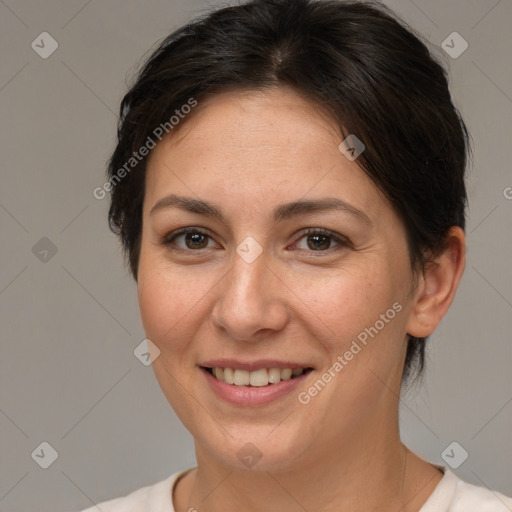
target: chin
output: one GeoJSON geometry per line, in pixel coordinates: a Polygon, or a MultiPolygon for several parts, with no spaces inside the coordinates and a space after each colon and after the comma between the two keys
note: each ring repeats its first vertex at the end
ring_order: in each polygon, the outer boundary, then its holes
{"type": "Polygon", "coordinates": [[[276,422],[273,426],[269,426],[236,428],[226,426],[227,433],[220,425],[216,426],[217,436],[209,429],[194,437],[210,454],[225,466],[236,471],[275,472],[288,471],[297,467],[297,462],[302,458],[309,444],[304,437],[304,430],[295,425],[291,428],[284,428],[276,422]]]}

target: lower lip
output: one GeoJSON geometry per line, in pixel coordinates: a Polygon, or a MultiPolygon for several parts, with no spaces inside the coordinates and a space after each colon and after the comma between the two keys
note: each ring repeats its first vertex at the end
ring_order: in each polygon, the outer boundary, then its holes
{"type": "Polygon", "coordinates": [[[203,368],[200,368],[212,390],[219,396],[226,401],[232,404],[240,406],[252,406],[265,405],[282,397],[292,392],[307,378],[311,371],[288,380],[284,380],[277,383],[259,387],[247,386],[239,386],[223,382],[219,380],[203,368]]]}

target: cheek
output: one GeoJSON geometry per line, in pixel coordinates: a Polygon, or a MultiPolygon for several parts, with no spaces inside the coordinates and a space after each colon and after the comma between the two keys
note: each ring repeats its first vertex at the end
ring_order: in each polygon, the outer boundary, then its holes
{"type": "Polygon", "coordinates": [[[184,328],[193,316],[197,314],[200,299],[207,293],[207,284],[188,269],[188,273],[177,267],[171,268],[170,265],[151,255],[142,253],[139,265],[138,294],[138,299],[141,319],[147,336],[163,351],[178,350],[177,342],[185,337],[184,328]]]}
{"type": "Polygon", "coordinates": [[[328,357],[327,367],[323,371],[334,373],[330,402],[333,408],[333,421],[336,425],[340,413],[357,409],[359,417],[370,417],[383,398],[393,398],[388,389],[394,389],[401,373],[401,362],[404,352],[404,330],[405,306],[393,287],[385,283],[378,287],[370,286],[362,280],[344,284],[344,292],[332,293],[333,301],[324,303],[324,320],[334,334],[326,341],[325,346],[328,357]]]}
{"type": "Polygon", "coordinates": [[[328,364],[333,365],[338,361],[344,368],[337,373],[336,384],[333,389],[337,387],[335,403],[346,403],[352,407],[354,399],[370,405],[383,390],[382,382],[388,382],[390,378],[400,372],[400,361],[403,354],[404,344],[406,312],[406,305],[400,284],[374,264],[373,269],[367,268],[358,272],[341,274],[311,288],[309,302],[314,305],[318,338],[323,340],[324,348],[328,356],[328,364]],[[345,394],[350,390],[349,397],[345,394]]]}
{"type": "Polygon", "coordinates": [[[344,344],[355,337],[366,328],[373,325],[388,309],[392,308],[393,303],[400,300],[399,288],[387,279],[384,272],[362,267],[356,271],[339,272],[321,280],[310,280],[307,285],[302,286],[296,293],[310,308],[314,313],[313,318],[317,318],[316,323],[319,329],[323,329],[329,338],[337,338],[339,344],[344,344]]]}

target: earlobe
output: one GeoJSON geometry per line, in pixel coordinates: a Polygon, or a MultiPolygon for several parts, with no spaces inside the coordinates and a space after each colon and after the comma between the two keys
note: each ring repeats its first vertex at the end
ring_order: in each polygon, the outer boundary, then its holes
{"type": "Polygon", "coordinates": [[[416,337],[425,337],[431,335],[442,319],[453,301],[465,266],[466,241],[464,231],[459,227],[453,226],[446,234],[446,247],[442,252],[435,256],[427,266],[417,288],[407,328],[407,333],[416,337]]]}

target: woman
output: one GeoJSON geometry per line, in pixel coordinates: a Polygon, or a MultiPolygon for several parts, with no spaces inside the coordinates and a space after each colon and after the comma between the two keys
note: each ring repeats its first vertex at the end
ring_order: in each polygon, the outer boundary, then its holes
{"type": "Polygon", "coordinates": [[[155,375],[171,406],[194,437],[197,465],[154,485],[97,506],[103,511],[306,511],[375,510],[413,512],[511,511],[512,499],[462,481],[447,468],[429,463],[404,446],[399,437],[398,409],[401,386],[423,370],[425,344],[453,301],[465,264],[465,170],[468,136],[463,122],[451,101],[444,70],[430,55],[424,44],[381,6],[366,3],[298,0],[255,0],[239,6],[221,9],[171,34],[152,55],[122,103],[117,146],[109,163],[110,225],[122,240],[138,290],[139,304],[155,375]]]}

